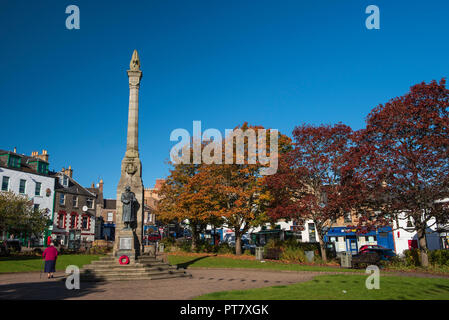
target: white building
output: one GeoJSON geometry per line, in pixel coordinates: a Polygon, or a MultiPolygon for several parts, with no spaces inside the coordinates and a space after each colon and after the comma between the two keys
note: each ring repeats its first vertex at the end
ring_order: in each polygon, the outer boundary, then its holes
{"type": "MultiPolygon", "coordinates": [[[[32,152],[31,156],[22,155],[15,152],[0,150],[0,175],[1,191],[9,191],[26,196],[33,202],[35,208],[41,210],[46,210],[50,220],[54,211],[55,179],[49,175],[48,168],[49,167],[47,150],[44,150],[40,156],[37,152],[32,152]]],[[[32,245],[44,245],[44,235],[43,235],[38,239],[29,239],[32,245]]],[[[0,237],[4,239],[8,236],[5,232],[0,237]]],[[[51,233],[51,226],[48,233],[47,234],[51,233]]]]}
{"type": "MultiPolygon", "coordinates": [[[[393,227],[393,234],[395,245],[395,250],[398,255],[403,255],[403,251],[414,248],[419,248],[419,243],[417,233],[414,228],[414,220],[410,217],[406,218],[405,214],[401,214],[398,218],[398,223],[394,220],[393,227]]],[[[428,227],[426,231],[426,236],[427,246],[429,250],[436,250],[441,249],[439,232],[438,234],[437,230],[437,226],[435,222],[435,219],[431,219],[428,223],[428,227]]]]}

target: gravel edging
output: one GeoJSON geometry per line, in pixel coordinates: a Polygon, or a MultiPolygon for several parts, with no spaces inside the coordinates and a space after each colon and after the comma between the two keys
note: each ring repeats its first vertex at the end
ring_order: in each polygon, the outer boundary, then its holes
{"type": "MultiPolygon", "coordinates": [[[[223,271],[230,270],[240,271],[269,272],[292,273],[313,273],[319,275],[332,275],[337,274],[360,275],[369,275],[363,272],[339,271],[320,271],[298,270],[282,270],[272,269],[244,268],[240,268],[202,267],[188,267],[186,268],[181,268],[179,269],[203,270],[219,270],[223,271]]],[[[390,271],[381,271],[381,276],[400,276],[407,277],[430,278],[449,278],[449,275],[434,274],[426,273],[400,272],[390,271]]]]}

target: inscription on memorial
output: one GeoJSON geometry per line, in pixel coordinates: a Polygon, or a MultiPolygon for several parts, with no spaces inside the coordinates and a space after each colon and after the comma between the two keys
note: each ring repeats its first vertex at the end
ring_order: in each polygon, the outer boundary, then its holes
{"type": "Polygon", "coordinates": [[[120,238],[120,244],[119,248],[123,250],[130,250],[132,249],[132,245],[131,244],[132,238],[120,238]]]}

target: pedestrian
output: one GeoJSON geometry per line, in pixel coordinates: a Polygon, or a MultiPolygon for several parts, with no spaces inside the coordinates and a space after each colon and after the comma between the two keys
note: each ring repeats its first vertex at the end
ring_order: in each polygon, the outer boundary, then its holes
{"type": "Polygon", "coordinates": [[[53,278],[53,274],[55,271],[56,260],[58,255],[58,252],[54,245],[54,243],[52,240],[49,247],[47,247],[43,253],[43,257],[45,260],[45,266],[44,270],[48,275],[48,279],[53,278]]]}

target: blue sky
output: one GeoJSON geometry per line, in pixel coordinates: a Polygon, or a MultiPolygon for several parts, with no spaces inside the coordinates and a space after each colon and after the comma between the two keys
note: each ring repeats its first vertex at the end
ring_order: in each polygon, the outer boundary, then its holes
{"type": "Polygon", "coordinates": [[[44,1],[2,0],[0,4],[0,61],[1,149],[11,150],[16,146],[19,153],[29,154],[34,150],[48,149],[51,169],[58,170],[71,164],[75,179],[86,186],[103,178],[105,185],[105,197],[114,198],[120,174],[120,164],[125,152],[128,103],[128,81],[126,73],[133,49],[139,50],[143,74],[140,95],[139,145],[145,187],[153,186],[156,178],[164,178],[168,172],[169,151],[175,143],[169,140],[171,130],[184,127],[192,134],[192,121],[201,119],[203,130],[214,127],[222,132],[244,122],[278,129],[289,136],[296,125],[344,122],[355,129],[363,128],[365,117],[373,107],[405,93],[415,83],[446,77],[449,72],[449,18],[449,1],[360,1],[340,0],[318,1],[213,0],[105,1],[101,0],[44,1]],[[367,30],[365,26],[365,7],[375,3],[380,9],[380,30],[367,30]],[[65,29],[66,7],[72,3],[80,7],[80,30],[65,29]]]}

